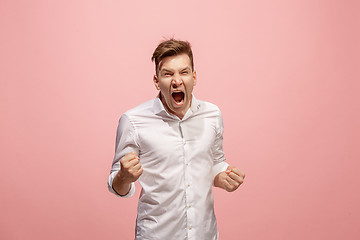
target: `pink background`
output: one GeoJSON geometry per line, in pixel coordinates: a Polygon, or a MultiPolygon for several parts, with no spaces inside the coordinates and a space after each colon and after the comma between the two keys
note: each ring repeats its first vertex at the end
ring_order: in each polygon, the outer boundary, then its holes
{"type": "Polygon", "coordinates": [[[1,160],[0,177],[0,239],[133,239],[138,190],[136,196],[130,199],[119,199],[108,192],[106,183],[114,152],[115,133],[119,117],[124,111],[155,96],[157,92],[152,84],[153,64],[150,60],[153,50],[164,37],[175,37],[192,42],[198,78],[195,94],[198,98],[215,103],[223,110],[225,129],[224,146],[229,162],[241,168],[247,175],[246,182],[237,192],[229,193],[215,189],[215,205],[221,239],[227,240],[248,239],[252,240],[349,239],[360,239],[360,160],[360,74],[359,1],[309,0],[288,1],[284,0],[232,1],[138,1],[92,0],[32,1],[0,0],[0,108],[1,112],[0,125],[1,160]]]}

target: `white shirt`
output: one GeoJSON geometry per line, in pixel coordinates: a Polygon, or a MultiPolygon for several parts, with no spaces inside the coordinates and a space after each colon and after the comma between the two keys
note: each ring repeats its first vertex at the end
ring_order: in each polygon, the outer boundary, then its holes
{"type": "MultiPolygon", "coordinates": [[[[120,169],[120,160],[125,154],[135,151],[138,155],[143,169],[143,173],[138,180],[142,188],[138,203],[136,233],[136,239],[147,240],[176,240],[180,239],[197,240],[213,240],[218,239],[218,234],[216,220],[214,213],[212,189],[214,178],[220,171],[225,171],[228,165],[225,161],[222,145],[223,141],[223,126],[221,113],[217,106],[210,103],[198,100],[193,95],[191,106],[182,120],[166,111],[161,101],[158,97],[142,104],[135,108],[126,112],[120,119],[117,132],[115,156],[108,181],[109,190],[117,195],[112,186],[113,179],[120,169]]],[[[131,197],[135,191],[135,186],[133,182],[130,191],[125,197],[131,197]]]]}

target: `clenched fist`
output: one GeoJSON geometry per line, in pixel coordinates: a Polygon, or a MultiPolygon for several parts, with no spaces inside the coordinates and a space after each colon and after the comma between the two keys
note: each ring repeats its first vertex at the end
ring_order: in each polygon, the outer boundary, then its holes
{"type": "Polygon", "coordinates": [[[135,181],[139,178],[143,171],[139,162],[139,157],[135,154],[137,153],[133,152],[126,155],[120,160],[121,168],[120,172],[119,173],[124,181],[130,183],[135,181]]]}
{"type": "Polygon", "coordinates": [[[125,195],[129,192],[131,185],[131,183],[136,181],[141,175],[143,172],[143,170],[140,163],[139,162],[139,158],[134,151],[133,153],[126,154],[120,161],[121,168],[120,170],[115,177],[113,183],[113,189],[120,195],[125,195]]]}
{"type": "Polygon", "coordinates": [[[229,192],[235,191],[243,182],[245,177],[245,174],[240,171],[240,170],[233,166],[227,166],[229,167],[225,171],[220,173],[215,177],[214,181],[214,185],[223,189],[229,192]]]}

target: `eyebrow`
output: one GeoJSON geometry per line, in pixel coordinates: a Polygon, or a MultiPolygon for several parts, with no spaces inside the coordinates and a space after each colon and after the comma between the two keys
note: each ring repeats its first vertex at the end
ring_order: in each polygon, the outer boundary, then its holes
{"type": "MultiPolygon", "coordinates": [[[[171,73],[175,71],[169,69],[163,68],[159,71],[160,73],[165,72],[170,72],[171,73]]],[[[181,72],[186,70],[191,71],[191,68],[188,66],[184,68],[179,71],[181,72]]]]}
{"type": "Polygon", "coordinates": [[[190,67],[186,67],[184,68],[180,71],[189,70],[190,72],[191,68],[190,67]]]}
{"type": "Polygon", "coordinates": [[[174,71],[164,68],[159,71],[161,72],[172,72],[174,71]]]}

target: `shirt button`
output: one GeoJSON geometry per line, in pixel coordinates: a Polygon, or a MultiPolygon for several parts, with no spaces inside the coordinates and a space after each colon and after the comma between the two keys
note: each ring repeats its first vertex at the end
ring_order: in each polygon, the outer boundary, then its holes
{"type": "Polygon", "coordinates": [[[188,182],[187,187],[190,187],[190,183],[189,184],[188,182]]]}
{"type": "Polygon", "coordinates": [[[192,226],[189,226],[188,229],[191,230],[192,228],[192,226]]]}
{"type": "Polygon", "coordinates": [[[188,204],[188,208],[192,207],[192,204],[188,204]]]}

